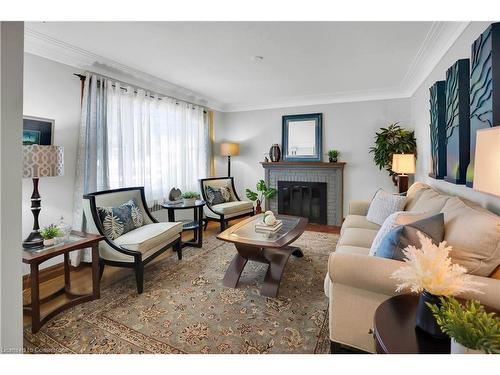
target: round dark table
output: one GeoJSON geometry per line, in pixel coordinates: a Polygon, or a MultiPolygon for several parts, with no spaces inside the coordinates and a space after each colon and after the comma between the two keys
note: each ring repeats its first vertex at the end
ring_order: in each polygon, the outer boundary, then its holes
{"type": "Polygon", "coordinates": [[[377,308],[374,318],[374,336],[377,353],[383,354],[450,354],[450,339],[437,339],[417,328],[415,324],[416,314],[416,309],[419,298],[417,295],[404,294],[392,297],[385,301],[377,308]]]}
{"type": "Polygon", "coordinates": [[[180,220],[183,224],[183,231],[193,231],[193,239],[186,241],[181,241],[181,246],[184,247],[189,246],[201,248],[202,247],[203,227],[203,207],[205,206],[206,202],[202,200],[196,200],[194,204],[186,205],[182,202],[177,204],[171,203],[166,203],[161,206],[168,210],[168,218],[169,222],[175,222],[175,211],[178,210],[192,209],[194,211],[193,214],[194,220],[180,220]]]}

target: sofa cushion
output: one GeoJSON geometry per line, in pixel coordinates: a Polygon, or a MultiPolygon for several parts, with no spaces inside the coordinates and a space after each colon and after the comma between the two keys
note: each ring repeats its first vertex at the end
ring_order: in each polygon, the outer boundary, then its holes
{"type": "Polygon", "coordinates": [[[406,211],[410,211],[415,203],[416,203],[422,193],[427,189],[431,189],[432,188],[428,185],[421,182],[414,182],[409,188],[406,194],[405,208],[403,209],[406,211]]]}
{"type": "Polygon", "coordinates": [[[386,218],[393,213],[398,211],[402,211],[404,207],[406,197],[390,193],[383,190],[379,189],[376,193],[370,204],[366,218],[369,221],[377,224],[382,225],[386,218]]]}
{"type": "Polygon", "coordinates": [[[421,190],[417,199],[411,205],[406,208],[407,211],[434,214],[439,213],[450,198],[450,196],[442,194],[429,187],[421,190]]]}
{"type": "Polygon", "coordinates": [[[228,202],[215,205],[211,207],[214,211],[218,212],[225,215],[230,214],[232,214],[240,212],[247,212],[253,209],[253,203],[248,201],[231,201],[233,202],[228,202]]]}
{"type": "Polygon", "coordinates": [[[348,246],[363,247],[369,249],[378,231],[377,230],[356,228],[346,228],[343,232],[338,242],[337,247],[344,246],[348,246]]]}
{"type": "Polygon", "coordinates": [[[114,242],[124,248],[131,250],[138,251],[144,254],[150,250],[160,245],[169,243],[171,240],[182,232],[182,223],[178,222],[161,222],[146,225],[131,231],[115,239],[114,242]]]}
{"type": "Polygon", "coordinates": [[[358,215],[347,215],[342,225],[341,232],[342,234],[344,229],[349,228],[357,228],[377,230],[380,228],[380,225],[371,222],[366,219],[366,216],[358,215]]]}
{"type": "Polygon", "coordinates": [[[406,225],[399,225],[388,233],[382,240],[379,247],[376,251],[375,256],[402,261],[405,259],[403,251],[405,249],[409,246],[413,246],[417,248],[421,247],[420,239],[416,233],[421,232],[431,239],[434,244],[437,245],[443,240],[444,234],[444,213],[440,213],[435,215],[416,221],[410,223],[406,225]]]}
{"type": "Polygon", "coordinates": [[[350,246],[344,245],[346,246],[340,246],[335,249],[335,252],[340,253],[348,253],[362,255],[367,255],[369,250],[369,249],[365,247],[350,246]]]}
{"type": "Polygon", "coordinates": [[[500,263],[500,217],[480,207],[468,205],[458,197],[453,197],[448,200],[442,210],[444,214],[445,228],[445,233],[444,240],[454,249],[449,253],[453,261],[465,267],[469,273],[480,276],[489,276],[500,263]]]}
{"type": "Polygon", "coordinates": [[[384,221],[372,243],[369,253],[371,256],[375,255],[383,239],[389,232],[395,228],[400,225],[404,225],[412,222],[417,221],[429,216],[427,213],[408,212],[404,211],[400,211],[391,215],[384,221]]]}

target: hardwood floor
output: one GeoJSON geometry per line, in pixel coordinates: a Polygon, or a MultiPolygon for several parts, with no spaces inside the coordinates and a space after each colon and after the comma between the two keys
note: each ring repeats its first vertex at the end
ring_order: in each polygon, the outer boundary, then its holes
{"type": "MultiPolygon", "coordinates": [[[[71,282],[72,290],[77,293],[90,292],[91,286],[91,268],[89,264],[83,264],[71,271],[71,282]]],[[[63,273],[57,274],[53,269],[46,272],[44,280],[40,285],[40,297],[42,298],[48,294],[58,289],[64,285],[64,277],[63,273]]],[[[131,274],[134,270],[107,266],[105,269],[101,282],[101,287],[104,287],[131,274]]],[[[308,224],[306,230],[327,233],[332,233],[336,234],[340,233],[340,227],[315,224],[308,224]]],[[[61,305],[68,300],[63,295],[42,306],[41,313],[44,316],[47,310],[51,310],[61,305]]],[[[219,228],[219,224],[214,222],[210,222],[204,235],[217,235],[219,228]]],[[[158,262],[170,256],[176,256],[172,251],[168,250],[150,263],[158,262]]],[[[23,290],[23,303],[28,303],[30,299],[30,290],[28,288],[23,290]]],[[[23,313],[23,322],[25,327],[30,325],[30,316],[23,313]]],[[[183,239],[188,240],[192,235],[192,233],[187,233],[183,235],[183,239]]],[[[236,221],[231,222],[233,225],[236,221]]],[[[41,276],[44,274],[42,270],[41,276]]],[[[29,285],[29,282],[24,285],[29,285]]]]}

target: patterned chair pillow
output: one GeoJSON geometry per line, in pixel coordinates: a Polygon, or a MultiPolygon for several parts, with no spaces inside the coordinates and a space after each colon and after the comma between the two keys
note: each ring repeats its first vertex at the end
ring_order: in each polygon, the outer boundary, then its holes
{"type": "Polygon", "coordinates": [[[209,204],[213,206],[219,204],[229,202],[231,198],[231,191],[229,187],[227,186],[223,186],[216,189],[208,185],[205,189],[206,197],[209,204]]]}
{"type": "Polygon", "coordinates": [[[144,224],[144,216],[135,199],[132,199],[127,202],[117,207],[97,207],[98,214],[103,226],[106,236],[113,240],[126,233],[140,227],[144,224]]]}

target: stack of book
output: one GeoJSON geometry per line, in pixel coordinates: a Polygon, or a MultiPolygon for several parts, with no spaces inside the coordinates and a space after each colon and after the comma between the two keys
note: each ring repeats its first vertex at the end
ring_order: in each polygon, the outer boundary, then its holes
{"type": "Polygon", "coordinates": [[[261,233],[272,233],[276,232],[281,228],[283,224],[281,220],[277,220],[275,224],[271,226],[267,225],[264,222],[255,224],[255,231],[261,233]]]}

